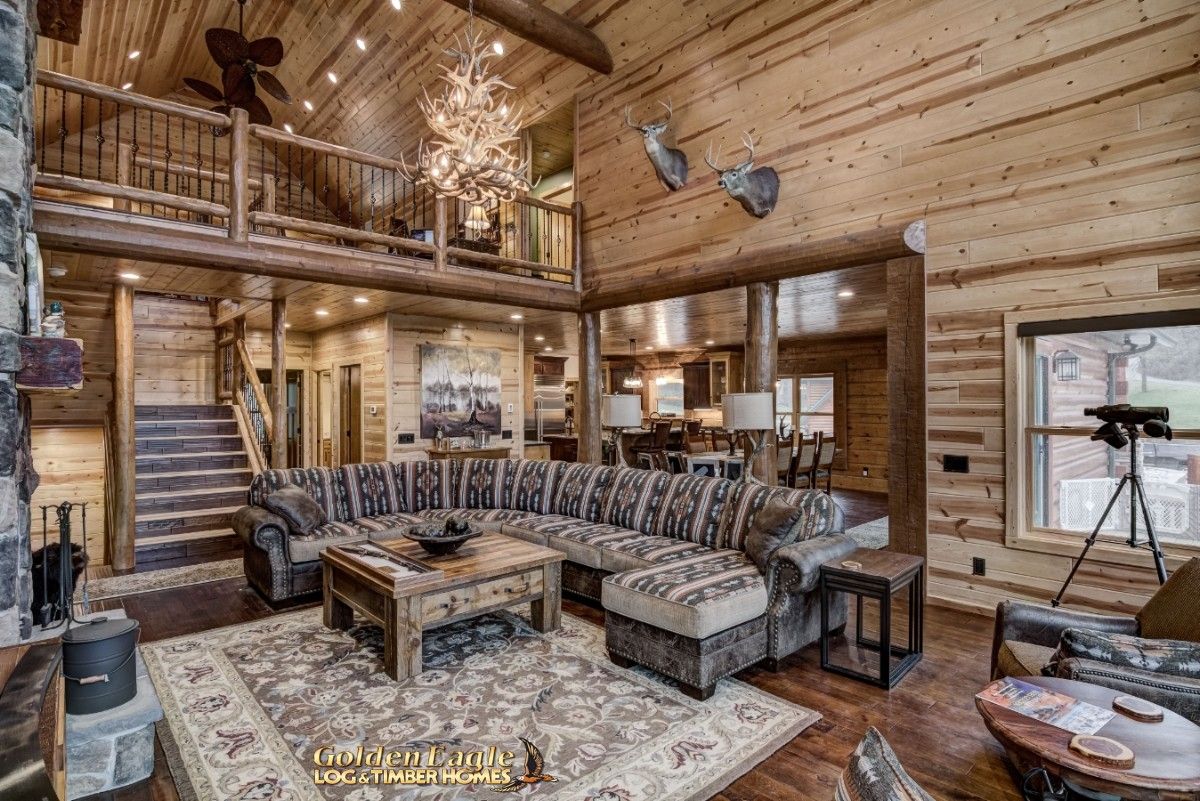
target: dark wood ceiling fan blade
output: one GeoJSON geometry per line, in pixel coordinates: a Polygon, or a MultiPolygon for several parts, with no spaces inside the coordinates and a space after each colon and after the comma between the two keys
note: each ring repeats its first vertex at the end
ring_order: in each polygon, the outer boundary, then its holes
{"type": "Polygon", "coordinates": [[[258,96],[251,96],[248,101],[240,105],[247,110],[250,123],[268,126],[272,124],[272,116],[264,102],[258,96]]]}
{"type": "Polygon", "coordinates": [[[277,66],[282,61],[284,50],[281,40],[276,37],[265,37],[253,41],[248,44],[248,55],[250,59],[260,66],[269,67],[277,66]]]}
{"type": "Polygon", "coordinates": [[[248,56],[249,44],[243,35],[233,30],[222,28],[210,28],[205,33],[205,40],[210,54],[219,67],[223,69],[233,64],[244,61],[248,56]]]}
{"type": "Polygon", "coordinates": [[[227,66],[223,73],[223,85],[225,98],[230,105],[241,106],[256,94],[253,78],[247,69],[240,63],[227,66]]]}
{"type": "Polygon", "coordinates": [[[285,88],[273,74],[260,69],[257,73],[257,78],[260,86],[273,97],[286,104],[292,103],[292,98],[285,88]]]}
{"type": "Polygon", "coordinates": [[[224,99],[224,95],[220,89],[205,81],[193,78],[184,78],[184,83],[191,89],[205,99],[212,101],[219,102],[224,99]]]}

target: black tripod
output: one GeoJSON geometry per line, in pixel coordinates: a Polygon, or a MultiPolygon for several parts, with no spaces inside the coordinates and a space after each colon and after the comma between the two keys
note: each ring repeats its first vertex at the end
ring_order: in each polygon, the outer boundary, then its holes
{"type": "Polygon", "coordinates": [[[1130,467],[1113,493],[1102,515],[1088,538],[1082,551],[1075,561],[1065,582],[1051,603],[1052,607],[1058,607],[1084,559],[1095,542],[1107,519],[1124,489],[1128,486],[1130,491],[1130,535],[1126,543],[1131,548],[1143,547],[1138,543],[1138,515],[1139,509],[1146,529],[1147,542],[1145,547],[1152,553],[1160,585],[1166,582],[1167,576],[1163,555],[1153,525],[1152,518],[1145,500],[1145,489],[1138,471],[1138,441],[1140,433],[1135,424],[1121,424],[1130,444],[1130,467]]]}

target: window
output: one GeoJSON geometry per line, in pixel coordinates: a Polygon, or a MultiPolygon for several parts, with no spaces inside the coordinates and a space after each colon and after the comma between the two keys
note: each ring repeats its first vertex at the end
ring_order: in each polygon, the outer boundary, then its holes
{"type": "Polygon", "coordinates": [[[658,376],[655,380],[656,397],[655,402],[655,408],[662,416],[681,416],[684,411],[683,378],[682,373],[658,376]]]}
{"type": "MultiPolygon", "coordinates": [[[[1136,406],[1166,406],[1169,410],[1174,440],[1143,435],[1138,442],[1138,464],[1155,530],[1161,542],[1200,545],[1200,325],[1197,313],[1165,312],[1081,320],[1021,323],[1016,327],[1019,368],[1022,372],[1021,474],[1027,476],[1025,503],[1023,522],[1026,530],[1061,533],[1081,539],[1091,533],[1130,467],[1131,446],[1118,449],[1091,438],[1103,421],[1084,414],[1084,408],[1126,403],[1136,406]]],[[[1124,489],[1102,528],[1102,537],[1124,543],[1130,532],[1129,491],[1124,489]]],[[[1139,542],[1145,545],[1145,532],[1138,515],[1139,542]]]]}
{"type": "Polygon", "coordinates": [[[798,430],[805,437],[811,437],[818,431],[828,435],[835,435],[835,376],[824,373],[782,377],[776,382],[776,414],[785,418],[789,431],[798,430]]]}

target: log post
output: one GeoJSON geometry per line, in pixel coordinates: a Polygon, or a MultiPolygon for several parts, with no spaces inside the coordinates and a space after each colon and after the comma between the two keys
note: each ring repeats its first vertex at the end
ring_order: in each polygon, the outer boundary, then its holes
{"type": "Polygon", "coordinates": [[[464,11],[472,8],[475,15],[536,45],[581,64],[604,75],[610,75],[613,69],[613,60],[604,42],[590,29],[582,23],[550,9],[537,0],[475,0],[471,6],[467,0],[446,0],[464,11]]]}
{"type": "Polygon", "coordinates": [[[271,448],[271,466],[275,469],[282,469],[290,466],[287,462],[287,403],[286,380],[286,297],[272,300],[272,360],[271,395],[272,417],[271,448]]]}
{"type": "MultiPolygon", "coordinates": [[[[747,285],[747,324],[745,337],[744,392],[768,392],[774,396],[777,367],[778,341],[778,282],[760,282],[747,285]]],[[[773,427],[766,435],[764,449],[753,465],[753,475],[771,487],[777,483],[776,456],[776,436],[773,427]]]]}
{"type": "Polygon", "coordinates": [[[888,472],[889,536],[891,548],[896,551],[925,556],[927,548],[926,399],[926,354],[925,269],[923,256],[889,260],[886,264],[887,294],[887,346],[889,449],[888,472]]]}
{"type": "Polygon", "coordinates": [[[587,463],[602,463],[601,401],[602,381],[600,321],[599,313],[591,312],[578,314],[579,340],[579,379],[576,428],[577,436],[577,461],[587,463]]]}
{"type": "Polygon", "coordinates": [[[133,287],[119,283],[114,288],[113,300],[114,312],[113,434],[112,439],[114,469],[111,516],[113,529],[109,534],[109,559],[114,571],[132,570],[136,566],[135,539],[136,473],[134,361],[133,287]]]}
{"type": "Polygon", "coordinates": [[[232,375],[232,392],[235,397],[242,392],[245,379],[243,367],[240,359],[237,354],[237,343],[245,340],[246,328],[244,316],[240,316],[233,321],[233,337],[234,345],[230,350],[233,368],[232,375]]]}
{"type": "Polygon", "coordinates": [[[230,134],[230,198],[229,235],[232,240],[240,242],[247,241],[249,232],[249,123],[247,111],[240,108],[234,108],[229,111],[232,122],[230,134]]]}
{"type": "Polygon", "coordinates": [[[447,232],[448,220],[448,201],[446,197],[439,195],[435,197],[434,248],[434,269],[440,271],[446,270],[447,265],[447,250],[448,236],[447,232]]]}

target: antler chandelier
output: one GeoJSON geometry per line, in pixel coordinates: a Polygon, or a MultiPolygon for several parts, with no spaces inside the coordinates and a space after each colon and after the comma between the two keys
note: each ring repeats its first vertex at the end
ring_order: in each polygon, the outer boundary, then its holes
{"type": "Polygon", "coordinates": [[[521,114],[507,105],[507,91],[515,88],[488,71],[488,61],[503,53],[498,43],[488,48],[474,29],[473,2],[469,2],[467,28],[461,40],[456,36],[456,48],[445,50],[455,61],[454,66],[444,66],[444,86],[440,96],[431,99],[425,88],[418,105],[433,133],[429,141],[422,140],[418,145],[416,178],[405,176],[431,186],[435,192],[476,205],[512,200],[518,192],[528,191],[530,184],[526,178],[528,161],[522,161],[511,152],[520,139],[521,114]]]}

